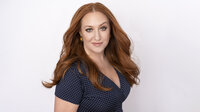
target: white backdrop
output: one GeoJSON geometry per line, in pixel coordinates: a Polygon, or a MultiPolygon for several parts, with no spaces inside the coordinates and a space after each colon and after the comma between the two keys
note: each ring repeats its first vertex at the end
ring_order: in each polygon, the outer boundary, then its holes
{"type": "MultiPolygon", "coordinates": [[[[140,77],[141,81],[140,85],[133,87],[127,99],[123,104],[123,108],[124,112],[200,112],[200,33],[200,2],[196,0],[128,0],[99,0],[99,1],[107,6],[114,14],[122,27],[132,40],[134,45],[134,52],[133,56],[141,69],[140,77]]],[[[40,82],[44,80],[50,81],[61,51],[63,34],[68,29],[71,18],[77,9],[82,5],[89,2],[96,2],[97,0],[0,0],[0,76],[0,112],[53,112],[55,87],[51,89],[45,89],[40,82]]]]}

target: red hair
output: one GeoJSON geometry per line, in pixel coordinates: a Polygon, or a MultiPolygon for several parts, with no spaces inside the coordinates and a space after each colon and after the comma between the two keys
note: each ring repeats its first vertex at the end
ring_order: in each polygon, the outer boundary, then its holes
{"type": "Polygon", "coordinates": [[[82,6],[77,10],[73,17],[69,28],[64,35],[63,38],[64,43],[62,49],[59,60],[54,71],[54,76],[51,83],[47,82],[42,82],[42,83],[45,87],[50,88],[57,84],[60,80],[60,79],[64,77],[65,73],[70,66],[75,62],[78,62],[77,66],[79,71],[82,75],[86,75],[94,86],[98,89],[106,91],[108,91],[112,89],[110,88],[103,87],[99,81],[100,76],[98,72],[100,71],[98,67],[89,57],[84,50],[83,44],[80,40],[80,36],[79,33],[81,25],[81,21],[84,16],[85,15],[90,12],[98,11],[101,12],[106,15],[109,20],[109,21],[111,28],[111,37],[109,42],[107,46],[104,51],[105,55],[107,58],[110,64],[123,74],[131,86],[133,86],[133,84],[138,84],[137,80],[139,80],[138,76],[140,73],[140,71],[138,67],[131,58],[130,47],[131,43],[127,35],[122,29],[114,16],[109,9],[102,4],[98,2],[94,3],[89,3],[82,6]],[[81,71],[80,66],[80,62],[84,62],[87,66],[87,73],[85,74],[81,71]]]}

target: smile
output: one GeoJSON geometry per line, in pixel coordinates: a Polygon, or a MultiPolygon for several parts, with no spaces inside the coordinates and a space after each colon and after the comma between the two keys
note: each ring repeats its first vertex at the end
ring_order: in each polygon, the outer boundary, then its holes
{"type": "Polygon", "coordinates": [[[94,43],[96,42],[92,43],[94,46],[99,46],[104,42],[94,43]]]}

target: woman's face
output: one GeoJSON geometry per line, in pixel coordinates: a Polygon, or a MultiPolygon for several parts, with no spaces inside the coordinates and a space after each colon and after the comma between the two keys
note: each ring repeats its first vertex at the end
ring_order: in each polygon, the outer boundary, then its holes
{"type": "Polygon", "coordinates": [[[91,12],[87,14],[82,18],[81,25],[80,34],[83,39],[83,43],[84,47],[85,50],[88,55],[104,53],[104,49],[105,49],[109,42],[110,36],[110,26],[108,18],[102,13],[100,12],[91,12]]]}

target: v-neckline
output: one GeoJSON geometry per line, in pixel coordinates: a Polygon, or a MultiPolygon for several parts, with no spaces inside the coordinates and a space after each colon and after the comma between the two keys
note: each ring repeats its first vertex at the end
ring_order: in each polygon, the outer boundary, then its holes
{"type": "Polygon", "coordinates": [[[110,80],[117,88],[121,90],[122,86],[120,77],[118,71],[113,67],[115,71],[117,74],[118,79],[120,84],[119,83],[120,87],[108,77],[107,76],[103,74],[106,78],[110,80]]]}

